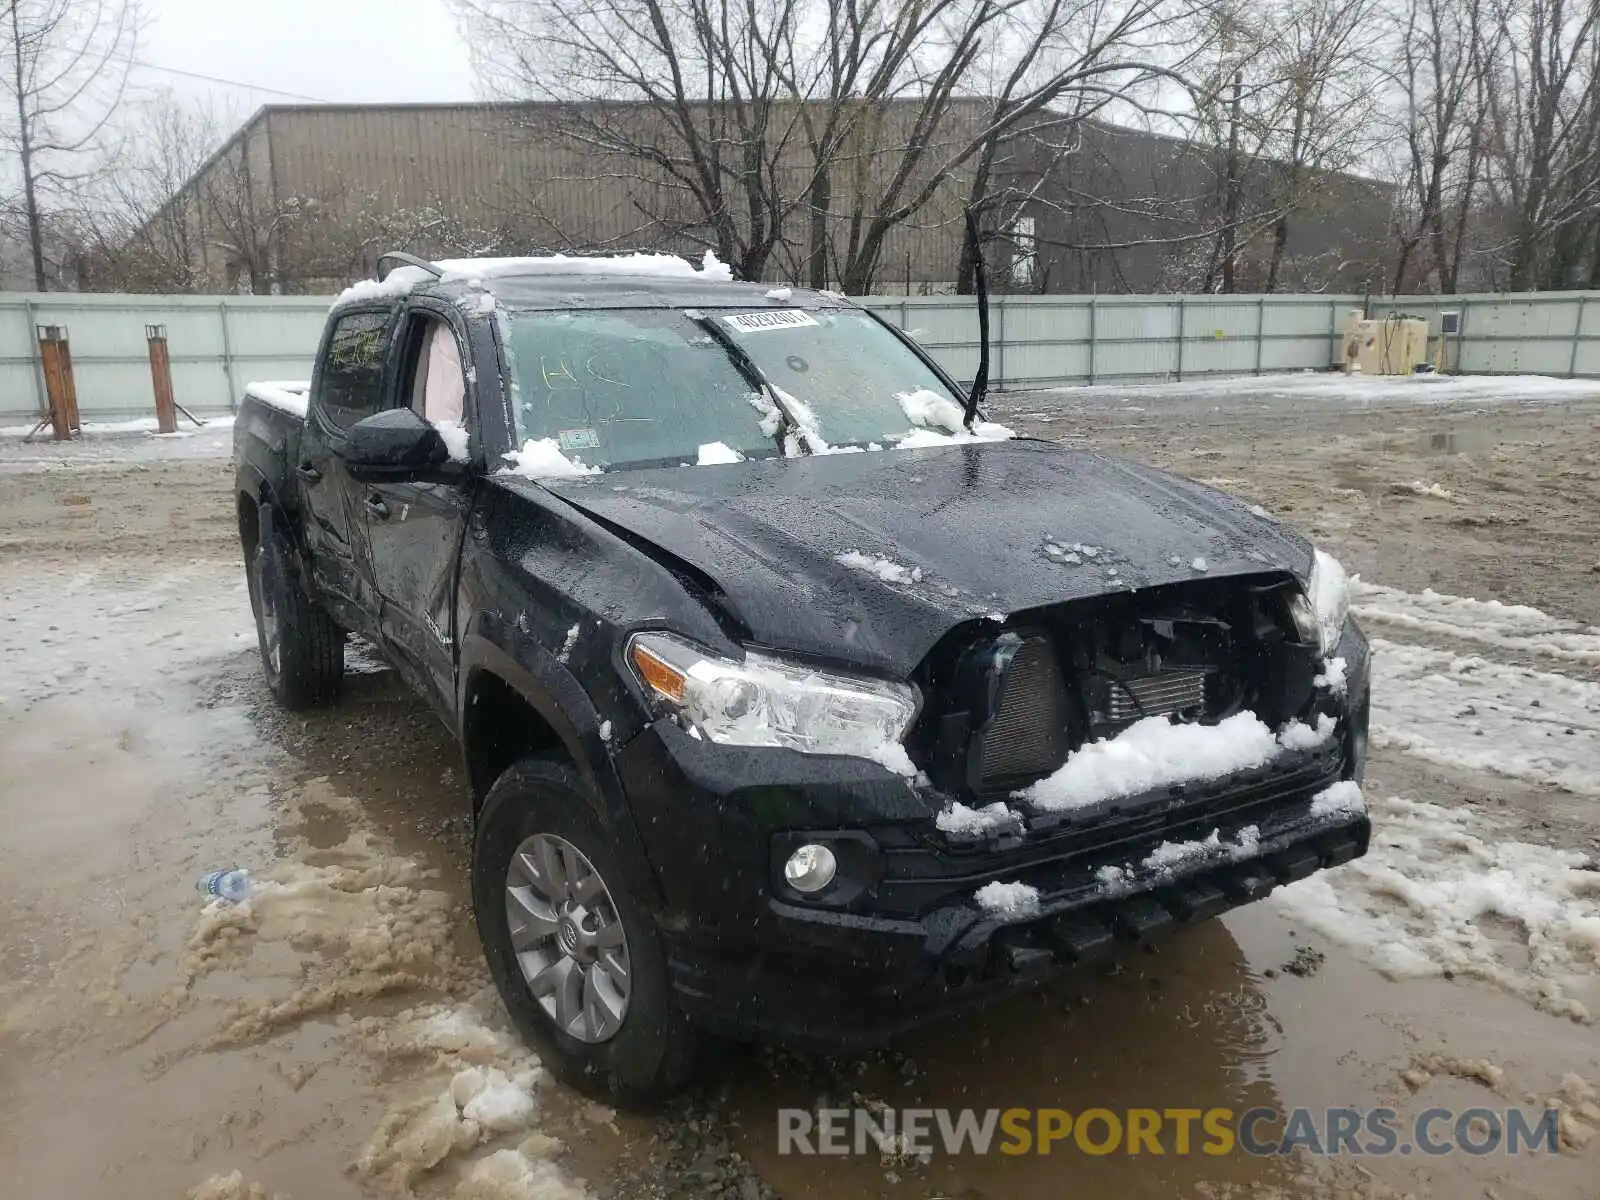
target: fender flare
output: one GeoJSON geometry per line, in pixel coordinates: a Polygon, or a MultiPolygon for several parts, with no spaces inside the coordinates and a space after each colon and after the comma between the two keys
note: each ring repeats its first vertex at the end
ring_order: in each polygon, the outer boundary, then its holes
{"type": "MultiPolygon", "coordinates": [[[[645,909],[659,909],[665,901],[606,742],[599,733],[603,719],[578,679],[551,652],[532,639],[494,621],[492,615],[480,614],[460,639],[457,682],[458,737],[464,760],[470,752],[467,728],[469,690],[474,676],[485,672],[510,688],[552,728],[584,783],[590,807],[609,836],[627,874],[632,895],[645,909]],[[495,634],[508,635],[505,646],[495,634]]],[[[470,779],[472,764],[463,762],[470,779]]]]}

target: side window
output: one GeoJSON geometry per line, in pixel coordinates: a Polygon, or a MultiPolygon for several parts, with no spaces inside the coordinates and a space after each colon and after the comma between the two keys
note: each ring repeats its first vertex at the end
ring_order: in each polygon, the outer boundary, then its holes
{"type": "Polygon", "coordinates": [[[451,328],[442,321],[422,318],[413,378],[408,395],[412,409],[431,422],[464,423],[465,380],[459,344],[451,328]]]}
{"type": "Polygon", "coordinates": [[[387,313],[374,311],[353,313],[340,319],[332,334],[322,374],[318,402],[327,420],[341,430],[378,411],[382,402],[382,385],[386,349],[385,332],[390,321],[387,313]]]}

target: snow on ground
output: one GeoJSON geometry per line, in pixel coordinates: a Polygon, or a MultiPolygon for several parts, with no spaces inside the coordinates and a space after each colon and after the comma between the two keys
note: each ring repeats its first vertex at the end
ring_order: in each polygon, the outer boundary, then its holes
{"type": "Polygon", "coordinates": [[[1313,729],[1292,721],[1277,735],[1253,713],[1244,710],[1214,725],[1174,724],[1167,715],[1141,719],[1114,736],[1090,743],[1069,755],[1065,763],[1051,775],[1016,793],[1017,797],[1047,811],[1072,810],[1178,783],[1215,779],[1230,773],[1262,766],[1284,750],[1312,748],[1331,736],[1334,727],[1331,719],[1313,729]]]}
{"type": "Polygon", "coordinates": [[[1352,578],[1352,610],[1361,620],[1382,625],[1591,664],[1600,664],[1600,628],[1553,617],[1534,607],[1436,593],[1430,588],[1416,594],[1366,582],[1358,576],[1352,578]]]}
{"type": "Polygon", "coordinates": [[[1454,493],[1438,484],[1421,480],[1413,480],[1408,483],[1392,484],[1390,490],[1392,494],[1417,496],[1447,500],[1453,499],[1454,493]]]}
{"type": "Polygon", "coordinates": [[[1372,743],[1397,748],[1443,766],[1473,769],[1584,795],[1600,796],[1600,684],[1450,652],[1373,638],[1372,743]]]}
{"type": "Polygon", "coordinates": [[[1299,924],[1356,950],[1392,979],[1450,975],[1481,979],[1523,997],[1544,1010],[1588,1021],[1588,1009],[1568,993],[1589,987],[1600,968],[1600,874],[1584,854],[1516,841],[1506,830],[1470,808],[1397,798],[1369,801],[1375,831],[1368,855],[1333,871],[1321,873],[1276,892],[1275,901],[1299,924]]]}
{"type": "Polygon", "coordinates": [[[1006,919],[1024,919],[1037,914],[1040,909],[1040,897],[1037,889],[1024,883],[994,881],[979,888],[974,894],[974,898],[982,910],[990,915],[1006,919]]]}
{"type": "Polygon", "coordinates": [[[27,474],[61,470],[92,471],[112,468],[123,469],[141,463],[176,460],[225,459],[231,455],[233,416],[226,416],[201,418],[207,423],[198,429],[182,418],[178,435],[158,435],[154,419],[109,424],[87,423],[78,437],[66,442],[54,442],[47,431],[32,441],[21,440],[29,430],[11,426],[0,432],[0,473],[27,474]]]}
{"type": "Polygon", "coordinates": [[[519,475],[530,479],[563,478],[577,478],[601,473],[601,468],[587,466],[579,459],[566,457],[555,438],[527,439],[520,450],[507,452],[504,457],[511,463],[510,467],[502,469],[501,473],[519,475]]]}
{"type": "Polygon", "coordinates": [[[1310,372],[1192,379],[1183,382],[1059,388],[1053,391],[1083,398],[1102,397],[1204,401],[1212,397],[1231,400],[1295,400],[1348,404],[1412,403],[1417,404],[1481,403],[1554,402],[1600,396],[1600,381],[1528,375],[1504,376],[1461,376],[1436,374],[1386,377],[1310,372]]]}

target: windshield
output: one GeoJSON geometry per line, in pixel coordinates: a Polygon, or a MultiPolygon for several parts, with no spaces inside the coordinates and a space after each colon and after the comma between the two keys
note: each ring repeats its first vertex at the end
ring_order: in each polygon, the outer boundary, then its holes
{"type": "Polygon", "coordinates": [[[780,453],[761,420],[771,403],[741,368],[723,338],[740,348],[821,440],[833,446],[888,442],[905,436],[914,428],[896,395],[927,389],[949,397],[952,392],[918,356],[868,315],[856,309],[771,309],[755,312],[737,309],[681,310],[669,309],[502,311],[519,444],[551,438],[567,457],[606,469],[731,460],[732,455],[702,456],[702,448],[716,444],[748,459],[780,453]]]}

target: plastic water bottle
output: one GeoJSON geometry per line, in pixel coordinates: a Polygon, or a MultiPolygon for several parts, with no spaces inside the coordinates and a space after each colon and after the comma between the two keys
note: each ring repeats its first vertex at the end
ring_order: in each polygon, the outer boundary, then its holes
{"type": "Polygon", "coordinates": [[[246,870],[236,867],[205,873],[196,882],[196,889],[210,898],[219,898],[231,904],[237,904],[248,898],[251,890],[251,878],[246,870]]]}

